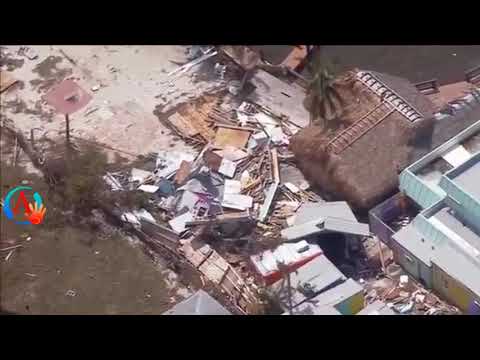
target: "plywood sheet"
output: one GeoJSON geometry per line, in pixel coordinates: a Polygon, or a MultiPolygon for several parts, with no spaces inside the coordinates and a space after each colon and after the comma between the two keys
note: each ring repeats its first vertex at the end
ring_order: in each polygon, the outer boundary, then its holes
{"type": "Polygon", "coordinates": [[[210,256],[198,269],[210,280],[217,284],[221,282],[226,272],[229,268],[228,264],[218,253],[214,251],[210,256]]]}
{"type": "Polygon", "coordinates": [[[169,117],[168,120],[177,130],[185,136],[189,137],[193,137],[199,133],[199,130],[190,122],[181,115],[177,113],[175,113],[169,117]]]}
{"type": "Polygon", "coordinates": [[[241,149],[246,146],[250,137],[251,133],[250,131],[245,131],[241,130],[222,127],[218,127],[216,135],[214,144],[216,147],[223,148],[229,146],[241,149]]]}

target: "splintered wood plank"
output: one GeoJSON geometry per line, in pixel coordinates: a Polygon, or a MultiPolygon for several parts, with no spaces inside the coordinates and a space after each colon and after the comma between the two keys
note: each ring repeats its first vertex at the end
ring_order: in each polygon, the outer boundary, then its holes
{"type": "Polygon", "coordinates": [[[217,284],[219,284],[222,280],[226,271],[228,270],[229,266],[228,264],[217,252],[213,251],[206,261],[198,269],[210,280],[217,284]]]}
{"type": "Polygon", "coordinates": [[[6,90],[11,86],[17,82],[18,80],[14,78],[11,74],[5,71],[0,71],[0,93],[2,93],[6,90]]]}
{"type": "Polygon", "coordinates": [[[251,132],[242,130],[234,129],[223,127],[218,127],[215,139],[214,146],[221,148],[225,148],[226,146],[230,146],[241,149],[247,145],[251,132]]]}
{"type": "Polygon", "coordinates": [[[183,160],[178,171],[177,172],[174,178],[174,182],[179,185],[184,183],[190,174],[192,169],[191,164],[191,163],[184,160],[183,160]]]}
{"type": "Polygon", "coordinates": [[[307,56],[307,49],[306,45],[302,45],[298,46],[295,46],[290,53],[284,60],[282,63],[282,65],[287,67],[292,70],[294,70],[302,64],[305,60],[307,56]]]}
{"type": "Polygon", "coordinates": [[[190,245],[185,245],[183,248],[185,257],[196,267],[200,266],[205,260],[206,259],[206,255],[199,251],[195,251],[190,245]]]}
{"type": "Polygon", "coordinates": [[[169,117],[168,120],[177,130],[185,136],[188,137],[192,137],[198,134],[199,134],[199,130],[190,122],[181,115],[177,113],[175,113],[169,117]]]}
{"type": "Polygon", "coordinates": [[[199,105],[192,104],[188,104],[182,109],[177,112],[198,132],[198,134],[205,140],[203,141],[209,142],[213,140],[215,136],[215,131],[211,128],[210,124],[207,120],[207,116],[202,114],[208,114],[213,106],[213,103],[207,102],[199,105]]]}

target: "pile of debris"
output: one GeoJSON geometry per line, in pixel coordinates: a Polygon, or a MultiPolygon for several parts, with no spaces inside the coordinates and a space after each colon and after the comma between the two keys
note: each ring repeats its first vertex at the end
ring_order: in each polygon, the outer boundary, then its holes
{"type": "Polygon", "coordinates": [[[459,309],[447,304],[431,292],[422,287],[406,275],[401,275],[398,281],[394,282],[391,287],[384,289],[380,291],[374,288],[367,292],[366,297],[366,302],[371,303],[379,301],[386,302],[386,305],[396,313],[406,315],[435,315],[460,314],[459,309]]]}
{"type": "Polygon", "coordinates": [[[288,224],[287,220],[298,210],[303,203],[321,201],[320,197],[309,190],[309,185],[298,170],[290,162],[292,157],[288,150],[289,138],[299,129],[294,124],[251,102],[244,102],[235,110],[226,113],[218,106],[207,103],[200,109],[182,114],[177,112],[167,119],[170,127],[189,144],[193,145],[192,152],[170,151],[160,151],[156,154],[155,167],[152,171],[133,167],[129,172],[107,173],[104,178],[113,191],[132,190],[148,193],[151,213],[143,208],[122,213],[122,220],[142,230],[144,222],[156,224],[177,243],[177,250],[208,278],[221,286],[224,279],[231,278],[229,292],[236,300],[241,292],[247,300],[241,307],[246,312],[248,300],[255,298],[252,291],[245,295],[245,289],[255,287],[247,265],[248,256],[262,248],[272,248],[271,241],[279,238],[281,230],[288,224]],[[214,272],[204,269],[208,266],[223,270],[214,272]],[[237,270],[230,266],[228,262],[237,266],[237,270]],[[244,284],[243,278],[247,278],[248,286],[244,284]],[[281,173],[286,175],[282,182],[281,173]],[[221,256],[213,247],[222,252],[221,256]],[[237,289],[239,283],[243,288],[237,289]]]}

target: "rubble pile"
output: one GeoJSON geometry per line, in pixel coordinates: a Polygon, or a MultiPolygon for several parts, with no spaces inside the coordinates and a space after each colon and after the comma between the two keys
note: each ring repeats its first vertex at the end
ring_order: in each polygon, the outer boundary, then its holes
{"type": "MultiPolygon", "coordinates": [[[[219,284],[229,278],[224,273],[228,270],[232,285],[227,293],[243,293],[237,287],[245,278],[250,285],[243,288],[255,288],[248,264],[248,257],[260,249],[267,249],[277,245],[281,230],[288,225],[288,220],[304,203],[321,201],[320,197],[308,189],[309,185],[291,162],[292,156],[288,149],[289,139],[299,128],[282,116],[278,116],[252,102],[244,102],[230,112],[221,109],[218,102],[205,102],[199,106],[172,114],[166,121],[171,129],[193,147],[191,152],[159,151],[156,155],[154,171],[137,168],[133,168],[128,172],[107,173],[104,178],[113,191],[132,190],[147,193],[152,210],[138,209],[123,212],[122,219],[140,229],[145,222],[154,223],[178,238],[178,250],[209,279],[219,284]],[[206,270],[206,266],[223,269],[219,274],[206,270]],[[280,175],[281,171],[287,175],[284,180],[280,175]],[[298,172],[292,176],[292,168],[298,172]],[[230,266],[227,260],[232,261],[234,266],[230,266]]],[[[246,312],[248,307],[247,300],[240,307],[246,312]]],[[[246,295],[246,300],[255,298],[253,292],[246,295]]],[[[232,296],[238,301],[238,294],[232,296]]]]}
{"type": "Polygon", "coordinates": [[[393,310],[396,314],[409,315],[436,315],[459,314],[458,309],[444,302],[431,292],[422,287],[406,275],[401,275],[398,280],[393,282],[392,285],[382,289],[374,288],[367,291],[365,298],[366,302],[370,304],[379,301],[385,302],[387,306],[393,310]]]}
{"type": "MultiPolygon", "coordinates": [[[[113,191],[134,191],[148,194],[149,204],[148,209],[124,209],[121,218],[144,235],[146,240],[162,252],[166,251],[199,273],[205,289],[213,284],[241,314],[258,314],[264,311],[263,295],[272,293],[286,278],[289,296],[299,291],[289,285],[291,275],[308,288],[314,278],[318,282],[316,290],[303,295],[302,301],[337,299],[339,312],[343,314],[357,314],[364,306],[363,294],[357,290],[362,287],[339,270],[327,260],[324,250],[316,243],[320,236],[339,234],[345,240],[337,245],[343,256],[366,275],[373,271],[357,259],[359,243],[372,237],[368,224],[359,222],[345,201],[326,202],[313,191],[293,161],[294,155],[289,150],[290,139],[303,128],[283,114],[275,113],[253,96],[242,97],[238,95],[245,83],[246,75],[234,92],[226,85],[227,94],[205,101],[187,104],[161,121],[191,147],[188,151],[158,151],[154,156],[154,168],[131,168],[129,172],[107,173],[104,178],[113,191]],[[230,95],[241,101],[226,103],[230,95]]],[[[455,312],[429,292],[402,277],[399,283],[380,294],[374,288],[367,293],[367,302],[388,301],[387,306],[396,313],[405,314],[416,312],[430,314],[455,312]]],[[[216,51],[200,49],[193,64],[216,56],[216,51]]],[[[230,66],[217,62],[214,67],[215,74],[223,80],[230,66]]],[[[282,305],[283,312],[294,313],[293,305],[288,301],[282,305]]],[[[399,228],[412,220],[409,216],[397,219],[399,228]]],[[[184,66],[170,76],[177,76],[189,70],[190,66],[184,66]]],[[[326,309],[319,307],[315,311],[320,314],[326,309]]]]}

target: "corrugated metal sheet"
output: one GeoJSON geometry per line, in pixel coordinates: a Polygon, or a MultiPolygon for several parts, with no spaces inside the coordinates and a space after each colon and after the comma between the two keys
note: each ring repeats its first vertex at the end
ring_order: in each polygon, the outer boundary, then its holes
{"type": "Polygon", "coordinates": [[[281,234],[284,239],[291,241],[307,237],[308,236],[325,232],[338,232],[357,235],[366,236],[370,235],[369,229],[369,225],[358,222],[350,208],[346,202],[333,202],[329,203],[308,203],[302,206],[296,215],[295,221],[295,225],[282,230],[281,234]]]}
{"type": "Polygon", "coordinates": [[[164,315],[231,315],[231,313],[227,310],[219,303],[204,291],[200,290],[193,295],[187,299],[179,303],[163,314],[164,315]]]}
{"type": "MultiPolygon", "coordinates": [[[[316,306],[312,303],[306,302],[292,310],[292,315],[341,315],[343,314],[332,306],[316,306]]],[[[291,315],[288,311],[281,315],[291,315]]]]}
{"type": "Polygon", "coordinates": [[[289,227],[281,231],[281,237],[289,241],[301,239],[306,237],[312,235],[320,233],[325,230],[317,225],[324,224],[324,219],[318,217],[318,219],[304,223],[300,225],[289,227]]]}
{"type": "Polygon", "coordinates": [[[325,231],[338,232],[348,234],[363,236],[370,236],[369,225],[367,224],[359,223],[331,217],[325,218],[324,227],[325,231]]]}
{"type": "Polygon", "coordinates": [[[343,315],[352,315],[358,313],[364,306],[363,287],[361,286],[352,279],[348,279],[348,280],[328,290],[309,300],[302,305],[310,304],[315,307],[333,306],[335,308],[343,315]]]}
{"type": "MultiPolygon", "coordinates": [[[[327,259],[325,255],[320,255],[309,262],[305,265],[290,274],[290,279],[292,298],[291,300],[294,307],[330,288],[345,281],[346,277],[327,259]]],[[[287,279],[282,279],[268,288],[273,298],[277,299],[284,310],[287,311],[289,302],[288,295],[287,279]]]]}
{"type": "Polygon", "coordinates": [[[256,88],[248,98],[253,102],[265,107],[278,116],[284,115],[288,117],[290,121],[303,128],[309,125],[310,121],[310,117],[308,112],[303,105],[302,101],[298,100],[305,98],[305,90],[294,84],[289,84],[277,78],[265,71],[258,69],[255,73],[250,81],[256,88]]]}
{"type": "Polygon", "coordinates": [[[357,220],[350,207],[347,202],[343,201],[339,201],[335,202],[327,202],[317,203],[309,202],[304,204],[300,207],[296,213],[295,225],[299,225],[322,217],[333,217],[347,220],[352,221],[357,221],[357,220]]]}

